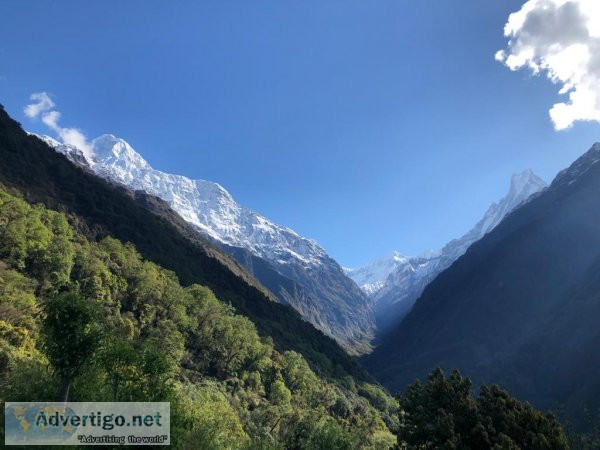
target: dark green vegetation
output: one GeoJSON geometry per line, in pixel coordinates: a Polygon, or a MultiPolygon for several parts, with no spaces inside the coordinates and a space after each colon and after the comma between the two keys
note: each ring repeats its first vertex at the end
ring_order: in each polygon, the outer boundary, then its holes
{"type": "Polygon", "coordinates": [[[76,292],[68,291],[59,294],[55,293],[48,296],[41,304],[44,314],[43,327],[43,338],[41,347],[55,371],[61,380],[61,391],[60,400],[64,402],[68,401],[69,392],[71,381],[81,375],[85,366],[95,355],[96,351],[100,345],[103,330],[100,324],[101,310],[97,303],[89,301],[76,292]]]}
{"type": "Polygon", "coordinates": [[[548,189],[509,215],[500,225],[471,247],[466,253],[429,285],[403,322],[365,362],[374,375],[391,390],[398,390],[415,379],[424,377],[433,367],[456,368],[473,380],[476,386],[482,383],[498,383],[520,399],[528,400],[538,408],[560,410],[564,418],[582,430],[589,426],[586,416],[597,417],[600,408],[600,205],[600,144],[596,145],[566,170],[560,173],[548,189]]]}
{"type": "Polygon", "coordinates": [[[273,337],[274,345],[279,351],[294,350],[304,355],[313,368],[323,374],[339,377],[349,374],[362,380],[368,380],[368,376],[333,340],[317,330],[290,307],[280,304],[254,279],[234,261],[195,234],[193,239],[183,235],[171,221],[148,211],[140,202],[153,203],[145,195],[128,191],[112,185],[74,165],[34,136],[30,136],[0,108],[0,182],[6,186],[17,188],[29,203],[41,203],[52,209],[66,212],[82,219],[88,228],[81,230],[92,241],[110,235],[124,242],[131,242],[144,257],[175,273],[184,286],[196,283],[209,287],[220,300],[232,304],[237,312],[251,319],[262,337],[273,337]]]}
{"type": "Polygon", "coordinates": [[[400,406],[402,410],[398,440],[403,443],[402,448],[411,449],[495,449],[561,450],[569,448],[565,434],[557,420],[551,415],[545,415],[535,410],[528,404],[520,402],[495,385],[488,387],[482,384],[479,394],[476,398],[472,395],[471,382],[455,371],[447,378],[440,368],[430,374],[425,385],[418,381],[407,387],[403,395],[399,396],[400,406]]]}
{"type": "Polygon", "coordinates": [[[0,196],[0,399],[19,401],[68,399],[72,401],[171,401],[172,435],[176,447],[216,449],[221,448],[388,448],[397,440],[387,427],[397,425],[396,402],[377,386],[357,381],[348,376],[339,380],[328,380],[318,376],[299,353],[292,351],[277,352],[270,338],[261,338],[252,322],[216,298],[210,290],[197,284],[182,287],[174,273],[142,258],[133,246],[109,237],[90,242],[81,231],[87,227],[77,218],[29,204],[2,189],[0,196]]]}

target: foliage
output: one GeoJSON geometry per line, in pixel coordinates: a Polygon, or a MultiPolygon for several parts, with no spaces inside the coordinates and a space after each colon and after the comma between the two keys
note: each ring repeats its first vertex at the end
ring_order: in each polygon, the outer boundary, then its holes
{"type": "Polygon", "coordinates": [[[43,326],[43,339],[42,344],[43,350],[56,372],[63,380],[65,391],[60,399],[66,401],[71,380],[81,374],[84,367],[91,359],[100,344],[101,335],[96,304],[83,298],[79,294],[71,292],[65,292],[48,297],[43,304],[44,315],[43,326]]]}
{"type": "Polygon", "coordinates": [[[471,391],[471,381],[467,378],[463,378],[456,370],[447,378],[441,369],[437,369],[429,375],[426,385],[418,381],[408,387],[399,399],[401,409],[398,442],[401,448],[413,449],[422,448],[510,448],[545,449],[552,450],[569,448],[564,432],[555,418],[549,414],[545,415],[533,409],[528,403],[524,403],[510,396],[497,386],[481,386],[479,395],[475,398],[471,391]]]}
{"type": "Polygon", "coordinates": [[[0,398],[15,400],[52,400],[65,397],[65,387],[69,388],[69,401],[170,401],[172,406],[172,437],[175,448],[390,448],[397,441],[382,418],[396,408],[395,401],[380,388],[352,378],[329,379],[315,373],[301,353],[277,350],[271,339],[260,337],[253,322],[241,315],[230,305],[220,302],[208,288],[195,284],[183,288],[175,274],[141,257],[135,247],[107,236],[97,242],[91,241],[80,231],[78,219],[30,204],[0,188],[0,356],[5,363],[0,366],[0,398]],[[60,249],[52,245],[60,241],[60,249]]]}
{"type": "Polygon", "coordinates": [[[175,405],[175,414],[185,411],[182,415],[174,417],[175,428],[173,434],[177,435],[178,443],[187,448],[226,449],[237,449],[248,445],[250,439],[245,431],[238,415],[230,402],[226,393],[222,392],[216,383],[204,383],[203,384],[182,386],[177,393],[175,405]]]}

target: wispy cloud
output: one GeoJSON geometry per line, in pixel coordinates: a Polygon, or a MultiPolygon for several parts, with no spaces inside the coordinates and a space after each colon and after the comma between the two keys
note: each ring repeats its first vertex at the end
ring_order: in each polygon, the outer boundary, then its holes
{"type": "Polygon", "coordinates": [[[512,70],[528,68],[535,74],[545,73],[552,82],[560,86],[559,94],[568,96],[568,100],[553,105],[549,113],[556,129],[560,130],[568,128],[576,121],[600,121],[600,0],[528,0],[520,10],[510,15],[504,29],[504,35],[509,38],[507,49],[496,52],[496,59],[504,64],[512,70]]]}
{"type": "Polygon", "coordinates": [[[29,99],[35,102],[24,106],[24,113],[30,118],[35,119],[40,117],[43,123],[46,125],[58,135],[64,144],[73,145],[89,155],[93,152],[84,133],[76,128],[70,128],[60,127],[59,122],[61,117],[61,113],[55,110],[55,103],[46,92],[41,92],[37,93],[33,93],[29,99]]]}
{"type": "Polygon", "coordinates": [[[53,108],[55,104],[50,97],[46,92],[32,93],[29,100],[35,101],[35,103],[29,104],[24,107],[24,112],[28,118],[37,118],[40,114],[53,108]]]}

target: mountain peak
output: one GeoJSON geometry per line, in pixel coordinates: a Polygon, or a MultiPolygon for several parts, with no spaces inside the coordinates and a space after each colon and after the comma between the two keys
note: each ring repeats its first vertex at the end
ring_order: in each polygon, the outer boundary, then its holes
{"type": "Polygon", "coordinates": [[[470,244],[482,237],[498,225],[505,216],[521,204],[529,199],[533,195],[543,190],[547,187],[547,183],[532,172],[531,168],[520,173],[511,175],[510,187],[506,196],[501,199],[498,203],[493,202],[482,219],[467,235],[471,235],[470,244]]]}
{"type": "Polygon", "coordinates": [[[516,188],[525,184],[529,183],[534,177],[537,178],[531,169],[527,169],[520,173],[516,173],[511,176],[511,189],[516,188]]]}
{"type": "MultiPolygon", "coordinates": [[[[468,232],[461,237],[448,242],[441,250],[424,252],[420,255],[409,258],[384,258],[362,268],[351,270],[346,273],[374,300],[377,320],[380,330],[385,330],[394,325],[407,313],[429,282],[467,251],[469,246],[481,238],[499,224],[508,214],[535,194],[546,188],[546,183],[529,169],[511,176],[509,192],[499,201],[492,203],[481,220],[468,232]]],[[[400,255],[397,251],[392,256],[400,255]]]]}
{"type": "Polygon", "coordinates": [[[536,192],[546,187],[547,183],[535,174],[530,168],[520,173],[512,175],[511,180],[509,194],[519,194],[526,191],[525,195],[529,196],[531,193],[536,192]]]}
{"type": "Polygon", "coordinates": [[[383,263],[388,262],[403,262],[410,258],[399,251],[395,250],[386,255],[371,262],[371,264],[383,263]]]}
{"type": "Polygon", "coordinates": [[[345,269],[346,274],[356,282],[363,291],[369,295],[375,294],[384,284],[388,276],[402,265],[406,264],[410,258],[397,251],[393,251],[388,255],[373,261],[367,265],[359,268],[345,269]]]}
{"type": "Polygon", "coordinates": [[[103,164],[116,164],[128,169],[149,169],[150,167],[146,160],[130,146],[128,142],[111,134],[104,134],[92,140],[91,145],[94,153],[93,157],[96,161],[101,159],[103,164]]]}

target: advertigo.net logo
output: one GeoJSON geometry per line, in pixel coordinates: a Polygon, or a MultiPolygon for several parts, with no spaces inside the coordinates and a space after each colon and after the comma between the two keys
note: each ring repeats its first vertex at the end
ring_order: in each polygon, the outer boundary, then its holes
{"type": "Polygon", "coordinates": [[[5,445],[100,445],[104,444],[127,445],[170,445],[170,402],[70,402],[66,403],[54,402],[5,402],[5,445]]]}

